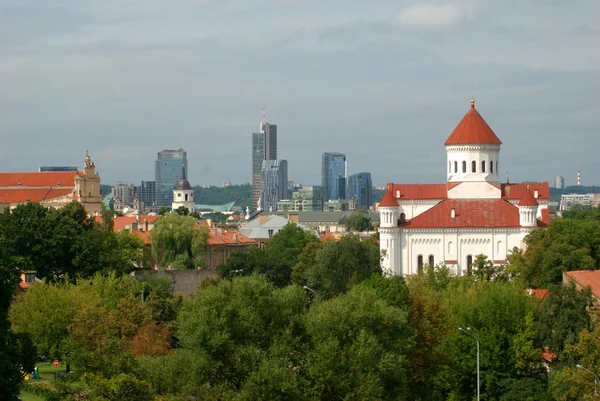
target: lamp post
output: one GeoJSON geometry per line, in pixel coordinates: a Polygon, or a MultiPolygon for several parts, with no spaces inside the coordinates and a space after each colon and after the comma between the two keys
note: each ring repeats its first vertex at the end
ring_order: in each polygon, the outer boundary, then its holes
{"type": "MultiPolygon", "coordinates": [[[[307,291],[309,291],[312,292],[316,297],[317,293],[317,292],[309,287],[305,285],[302,287],[307,291]]],[[[311,301],[310,303],[310,297],[307,297],[306,301],[305,310],[306,312],[307,310],[308,312],[311,301]]]]}
{"type": "Polygon", "coordinates": [[[478,337],[477,337],[472,333],[471,332],[471,328],[469,327],[468,326],[466,330],[461,327],[459,327],[459,331],[465,334],[470,336],[476,340],[477,350],[477,401],[481,400],[480,399],[480,345],[478,337]]]}
{"type": "Polygon", "coordinates": [[[232,275],[235,274],[243,272],[243,269],[239,269],[235,270],[231,270],[229,273],[230,287],[231,290],[232,288],[232,275]]]}
{"type": "Polygon", "coordinates": [[[594,396],[597,396],[598,394],[598,388],[597,390],[598,385],[600,382],[600,380],[596,374],[590,370],[589,370],[585,368],[579,364],[577,364],[576,367],[589,373],[593,375],[594,377],[594,396]]]}
{"type": "Polygon", "coordinates": [[[317,294],[315,290],[312,289],[305,285],[302,287],[306,290],[310,291],[316,295],[317,294]]]}

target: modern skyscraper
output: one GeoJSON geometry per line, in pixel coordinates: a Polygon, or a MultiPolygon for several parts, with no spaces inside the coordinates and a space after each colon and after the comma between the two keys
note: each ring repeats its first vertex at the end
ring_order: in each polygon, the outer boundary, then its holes
{"type": "Polygon", "coordinates": [[[155,164],[156,205],[160,206],[171,206],[174,187],[181,177],[182,166],[188,171],[187,153],[182,149],[176,150],[164,150],[159,153],[155,164]]]}
{"type": "Polygon", "coordinates": [[[262,187],[261,194],[261,209],[267,211],[277,211],[277,202],[287,197],[287,179],[288,177],[287,160],[265,160],[262,165],[261,174],[262,187]]]}
{"type": "Polygon", "coordinates": [[[154,206],[156,205],[156,188],[155,181],[142,181],[140,186],[135,186],[135,194],[140,204],[140,209],[146,209],[150,210],[154,206]]]}
{"type": "Polygon", "coordinates": [[[357,207],[369,208],[372,204],[372,183],[371,174],[368,172],[363,172],[355,174],[349,176],[347,182],[346,199],[354,199],[355,203],[357,207]]]}
{"type": "Polygon", "coordinates": [[[332,152],[327,152],[322,154],[322,173],[323,201],[326,202],[331,199],[345,199],[345,190],[347,171],[347,166],[346,155],[342,153],[332,152]]]}
{"type": "Polygon", "coordinates": [[[564,177],[560,176],[556,176],[555,181],[555,183],[554,187],[558,189],[564,189],[564,177]]]}
{"type": "Polygon", "coordinates": [[[259,132],[252,134],[252,195],[253,209],[258,209],[258,200],[261,195],[261,173],[262,165],[264,160],[277,160],[277,125],[269,124],[266,119],[266,112],[263,108],[263,114],[259,132]]]}

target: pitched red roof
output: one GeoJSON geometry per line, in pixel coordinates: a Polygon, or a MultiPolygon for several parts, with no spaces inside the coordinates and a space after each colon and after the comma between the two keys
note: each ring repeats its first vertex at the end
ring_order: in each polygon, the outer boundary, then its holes
{"type": "Polygon", "coordinates": [[[257,242],[241,234],[236,230],[210,230],[209,232],[208,245],[248,245],[255,244],[257,242]]]}
{"type": "Polygon", "coordinates": [[[7,204],[13,204],[26,203],[27,201],[39,203],[48,200],[68,195],[73,192],[73,188],[9,188],[11,189],[1,188],[0,191],[0,203],[7,204]]]}
{"type": "Polygon", "coordinates": [[[400,190],[400,196],[399,200],[401,201],[405,199],[408,200],[417,199],[424,200],[428,199],[435,200],[447,199],[447,184],[394,184],[390,183],[388,186],[391,190],[394,197],[400,190]]]}
{"type": "Polygon", "coordinates": [[[505,200],[499,199],[449,199],[441,202],[432,208],[410,220],[402,227],[407,229],[416,228],[516,228],[521,226],[520,223],[518,208],[505,200]],[[451,218],[451,211],[453,208],[455,212],[455,217],[451,218]]]}
{"type": "Polygon", "coordinates": [[[0,188],[13,187],[53,187],[62,186],[75,187],[75,182],[76,172],[19,172],[9,173],[5,172],[0,174],[0,188]]]}
{"type": "Polygon", "coordinates": [[[544,346],[546,347],[543,347],[542,357],[545,361],[550,363],[557,359],[558,357],[559,356],[555,353],[551,352],[548,346],[544,346]]]}
{"type": "Polygon", "coordinates": [[[534,194],[537,189],[538,195],[537,201],[541,200],[548,201],[550,200],[550,191],[548,182],[534,182],[532,183],[526,183],[504,184],[501,185],[502,195],[503,199],[518,200],[522,199],[525,195],[529,186],[530,193],[534,194]]]}
{"type": "Polygon", "coordinates": [[[143,240],[144,244],[147,245],[151,245],[152,243],[151,231],[134,231],[136,232],[132,232],[132,234],[143,240]]]}
{"type": "MultiPolygon", "coordinates": [[[[162,216],[158,215],[154,216],[144,215],[140,215],[138,220],[137,216],[119,216],[114,219],[114,226],[113,231],[120,231],[126,229],[126,226],[134,222],[137,222],[139,228],[145,228],[146,221],[150,225],[151,225],[162,216]]],[[[102,222],[97,217],[96,221],[102,222]]]]}
{"type": "Polygon", "coordinates": [[[445,143],[446,146],[450,145],[473,144],[490,144],[499,145],[502,143],[475,108],[474,103],[474,99],[471,102],[471,107],[452,133],[448,138],[445,143]]]}
{"type": "Polygon", "coordinates": [[[518,206],[522,206],[526,207],[527,206],[540,206],[534,196],[529,189],[525,192],[525,194],[521,199],[518,204],[518,206]]]}
{"type": "Polygon", "coordinates": [[[388,190],[387,190],[379,204],[379,207],[398,207],[398,203],[388,186],[388,190]]]}
{"type": "Polygon", "coordinates": [[[527,289],[523,291],[527,294],[527,295],[538,298],[541,302],[544,300],[548,293],[548,289],[527,289]]]}
{"type": "Polygon", "coordinates": [[[564,274],[580,286],[584,288],[589,287],[596,298],[600,298],[600,270],[580,270],[576,271],[572,271],[566,272],[564,274]]]}

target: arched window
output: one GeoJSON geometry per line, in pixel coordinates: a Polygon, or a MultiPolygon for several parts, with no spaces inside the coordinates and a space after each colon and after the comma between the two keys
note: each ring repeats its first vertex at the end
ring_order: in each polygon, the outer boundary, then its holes
{"type": "Polygon", "coordinates": [[[428,262],[430,266],[434,266],[435,262],[434,255],[429,255],[428,262]]]}
{"type": "Polygon", "coordinates": [[[423,257],[422,255],[418,255],[417,260],[417,266],[418,272],[422,272],[423,268],[423,257]]]}
{"type": "Polygon", "coordinates": [[[498,255],[502,253],[503,249],[502,248],[502,241],[498,241],[497,244],[497,250],[496,252],[498,255]]]}
{"type": "Polygon", "coordinates": [[[451,163],[449,160],[449,173],[453,172],[451,170],[451,163]]]}
{"type": "Polygon", "coordinates": [[[454,173],[457,173],[458,171],[458,164],[456,160],[454,163],[454,173]]]}
{"type": "Polygon", "coordinates": [[[467,275],[471,275],[472,271],[473,258],[472,255],[468,255],[467,258],[467,275]]]}
{"type": "Polygon", "coordinates": [[[453,249],[453,243],[454,242],[450,241],[448,243],[448,253],[451,254],[452,254],[454,250],[453,249]]]}
{"type": "Polygon", "coordinates": [[[494,171],[494,162],[492,161],[490,161],[490,173],[492,173],[493,175],[494,171]]]}
{"type": "Polygon", "coordinates": [[[475,173],[476,173],[476,161],[472,161],[472,172],[475,173]]]}
{"type": "Polygon", "coordinates": [[[481,172],[484,173],[486,172],[486,163],[487,162],[483,161],[481,163],[481,172]]]}
{"type": "Polygon", "coordinates": [[[404,223],[406,221],[406,217],[405,213],[401,213],[400,216],[400,223],[404,223]]]}
{"type": "Polygon", "coordinates": [[[463,161],[462,164],[462,172],[465,173],[466,173],[467,169],[467,165],[466,161],[463,161]]]}

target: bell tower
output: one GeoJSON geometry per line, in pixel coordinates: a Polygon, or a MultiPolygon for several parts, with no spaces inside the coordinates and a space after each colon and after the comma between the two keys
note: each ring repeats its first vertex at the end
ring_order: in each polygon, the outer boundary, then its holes
{"type": "Polygon", "coordinates": [[[99,213],[101,211],[102,197],[100,190],[100,176],[96,172],[96,168],[87,151],[84,160],[83,170],[77,173],[75,180],[75,198],[84,205],[89,214],[99,213]]]}

